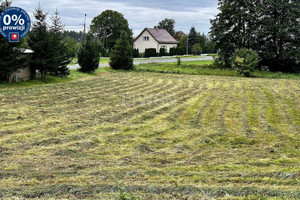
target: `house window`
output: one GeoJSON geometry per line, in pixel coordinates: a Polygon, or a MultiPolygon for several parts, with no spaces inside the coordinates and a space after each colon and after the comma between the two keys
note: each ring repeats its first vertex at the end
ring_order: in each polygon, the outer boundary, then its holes
{"type": "Polygon", "coordinates": [[[143,39],[143,41],[149,41],[149,36],[144,36],[143,39]]]}

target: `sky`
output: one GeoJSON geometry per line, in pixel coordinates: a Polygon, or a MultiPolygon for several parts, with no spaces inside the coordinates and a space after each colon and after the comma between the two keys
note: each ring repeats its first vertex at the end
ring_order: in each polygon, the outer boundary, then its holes
{"type": "Polygon", "coordinates": [[[210,19],[213,19],[218,12],[217,5],[217,0],[109,0],[111,1],[105,0],[13,0],[12,6],[20,7],[27,11],[33,21],[33,13],[39,2],[44,11],[48,12],[51,16],[57,8],[59,12],[66,30],[73,30],[78,31],[83,30],[84,18],[84,14],[87,14],[87,27],[88,29],[93,18],[100,14],[104,11],[108,9],[117,11],[123,14],[128,21],[130,27],[133,31],[135,37],[146,27],[151,28],[158,24],[158,22],[165,18],[172,18],[176,20],[175,29],[176,31],[180,30],[186,33],[188,33],[191,27],[194,26],[198,32],[205,33],[209,33],[210,23],[210,19]]]}

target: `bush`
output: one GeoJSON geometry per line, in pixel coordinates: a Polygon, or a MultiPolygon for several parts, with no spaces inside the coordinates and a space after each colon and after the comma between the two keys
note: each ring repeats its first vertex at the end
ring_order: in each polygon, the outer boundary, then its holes
{"type": "Polygon", "coordinates": [[[218,57],[214,57],[213,65],[215,68],[222,69],[228,68],[223,60],[222,60],[218,57]]]}
{"type": "Polygon", "coordinates": [[[231,61],[232,67],[237,70],[238,73],[245,76],[246,77],[250,77],[254,71],[257,67],[259,62],[259,57],[257,53],[251,49],[238,49],[240,50],[236,50],[230,59],[231,61]]]}
{"type": "Polygon", "coordinates": [[[139,53],[139,49],[133,49],[133,57],[135,58],[139,58],[140,54],[139,53]]]}
{"type": "Polygon", "coordinates": [[[192,50],[193,53],[197,55],[201,54],[202,49],[200,44],[199,43],[195,43],[197,44],[193,45],[192,50]]]}
{"type": "Polygon", "coordinates": [[[157,57],[157,53],[155,48],[149,48],[145,50],[145,55],[144,56],[148,58],[151,57],[157,57]]]}
{"type": "Polygon", "coordinates": [[[175,57],[177,58],[177,65],[180,66],[181,64],[181,57],[177,56],[179,57],[175,57]]]}
{"type": "Polygon", "coordinates": [[[160,48],[159,56],[162,57],[163,56],[167,56],[167,53],[165,48],[160,48]]]}
{"type": "Polygon", "coordinates": [[[100,56],[97,43],[94,42],[94,38],[95,39],[93,35],[89,33],[85,41],[79,51],[78,56],[78,62],[81,68],[80,67],[80,71],[85,72],[94,72],[99,66],[100,56]]]}
{"type": "Polygon", "coordinates": [[[186,47],[178,47],[176,50],[176,55],[185,55],[186,53],[186,47]]]}
{"type": "Polygon", "coordinates": [[[109,63],[112,68],[117,70],[120,69],[129,70],[133,69],[133,65],[132,48],[129,41],[130,40],[125,31],[122,31],[121,36],[120,34],[120,39],[118,39],[114,47],[111,51],[110,58],[110,63],[109,63]]]}
{"type": "Polygon", "coordinates": [[[176,55],[176,48],[170,48],[170,50],[169,55],[172,56],[176,55]]]}

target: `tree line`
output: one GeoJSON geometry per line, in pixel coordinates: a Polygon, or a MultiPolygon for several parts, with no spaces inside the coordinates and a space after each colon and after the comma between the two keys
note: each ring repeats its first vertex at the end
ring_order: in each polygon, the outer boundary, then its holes
{"type": "Polygon", "coordinates": [[[230,67],[231,63],[231,57],[236,50],[245,48],[254,50],[260,57],[259,67],[267,66],[270,70],[277,71],[300,71],[300,0],[249,0],[245,1],[235,0],[219,0],[219,8],[220,12],[215,19],[211,20],[211,27],[210,34],[219,52],[219,61],[226,67],[230,67]]]}

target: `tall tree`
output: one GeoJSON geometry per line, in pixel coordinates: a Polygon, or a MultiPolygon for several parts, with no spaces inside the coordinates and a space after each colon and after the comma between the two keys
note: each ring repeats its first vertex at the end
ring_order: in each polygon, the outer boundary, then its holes
{"type": "Polygon", "coordinates": [[[59,14],[60,13],[56,10],[54,14],[55,15],[51,17],[52,25],[50,28],[51,40],[52,41],[51,46],[51,51],[53,54],[53,69],[52,73],[57,76],[67,76],[71,73],[70,72],[67,66],[71,61],[69,57],[68,52],[67,46],[63,35],[64,30],[64,26],[61,21],[59,14]]]}
{"type": "Polygon", "coordinates": [[[158,23],[158,28],[160,29],[164,29],[168,31],[174,38],[175,34],[175,23],[176,23],[174,19],[166,18],[164,19],[158,23]]]}
{"type": "MultiPolygon", "coordinates": [[[[232,1],[228,0],[219,0],[219,10],[221,11],[214,20],[211,20],[212,27],[210,33],[212,36],[213,40],[216,44],[216,47],[220,50],[219,55],[220,59],[224,61],[227,66],[230,66],[230,56],[234,53],[235,49],[246,48],[246,26],[247,28],[246,19],[247,14],[249,11],[245,1],[241,1],[235,0],[232,1]]],[[[250,2],[254,2],[251,0],[247,1],[250,2]]]]}
{"type": "Polygon", "coordinates": [[[219,8],[220,12],[214,20],[211,20],[212,27],[210,33],[219,51],[219,58],[228,66],[230,66],[230,57],[236,49],[246,48],[250,48],[258,52],[261,59],[261,65],[266,65],[272,70],[292,71],[294,66],[299,67],[299,45],[300,41],[299,37],[300,33],[300,1],[290,0],[264,0],[266,1],[256,0],[241,1],[235,0],[219,0],[219,8]]]}
{"type": "MultiPolygon", "coordinates": [[[[1,35],[0,36],[0,78],[4,78],[6,79],[8,84],[10,83],[10,77],[11,73],[12,73],[23,67],[24,67],[24,62],[21,58],[21,54],[22,52],[20,48],[20,42],[16,43],[11,43],[5,38],[1,35]]],[[[12,1],[4,0],[6,1],[0,1],[0,13],[7,8],[11,6],[12,1]]]]}
{"type": "Polygon", "coordinates": [[[48,30],[48,26],[46,22],[47,17],[47,13],[44,13],[43,9],[39,5],[36,9],[34,13],[35,20],[37,20],[33,23],[33,27],[29,35],[28,41],[28,45],[31,50],[33,50],[33,53],[31,57],[31,61],[32,68],[39,71],[41,75],[41,78],[45,80],[46,76],[48,72],[52,72],[55,67],[53,59],[53,49],[51,49],[52,45],[52,40],[51,35],[48,30]]]}
{"type": "Polygon", "coordinates": [[[114,69],[122,69],[129,70],[133,69],[133,63],[132,50],[132,46],[129,42],[129,39],[125,32],[122,32],[119,39],[114,47],[111,52],[110,59],[110,66],[114,69]]]}
{"type": "Polygon", "coordinates": [[[300,63],[296,63],[300,61],[299,57],[300,55],[300,1],[279,0],[266,0],[261,2],[260,6],[261,14],[259,20],[260,25],[258,34],[259,48],[260,56],[264,59],[262,64],[268,66],[274,70],[287,71],[296,70],[300,71],[300,63]]]}
{"type": "Polygon", "coordinates": [[[132,41],[132,31],[129,27],[128,21],[126,20],[122,14],[116,11],[108,10],[106,10],[99,15],[93,19],[91,24],[90,29],[92,33],[97,35],[101,41],[103,46],[107,49],[110,49],[116,44],[117,38],[118,40],[122,31],[125,31],[129,38],[130,42],[132,41]]]}
{"type": "Polygon", "coordinates": [[[178,41],[180,41],[181,37],[186,34],[182,31],[177,31],[175,34],[174,38],[178,41]]]}
{"type": "Polygon", "coordinates": [[[197,42],[197,33],[195,27],[192,27],[190,30],[189,34],[188,35],[189,47],[193,47],[197,42]]]}

